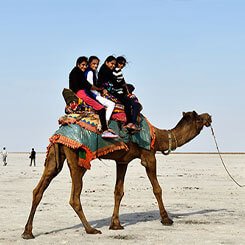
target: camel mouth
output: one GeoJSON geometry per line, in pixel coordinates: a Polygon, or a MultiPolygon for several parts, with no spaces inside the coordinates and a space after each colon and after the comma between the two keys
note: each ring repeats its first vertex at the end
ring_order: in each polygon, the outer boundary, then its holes
{"type": "Polygon", "coordinates": [[[212,120],[211,116],[207,113],[203,113],[205,114],[201,114],[200,117],[200,121],[202,125],[207,127],[211,126],[212,120]]]}
{"type": "Polygon", "coordinates": [[[205,118],[204,119],[204,125],[207,127],[211,126],[212,120],[211,116],[207,114],[205,118]]]}
{"type": "Polygon", "coordinates": [[[205,125],[206,127],[210,127],[211,126],[211,122],[206,122],[205,125]]]}

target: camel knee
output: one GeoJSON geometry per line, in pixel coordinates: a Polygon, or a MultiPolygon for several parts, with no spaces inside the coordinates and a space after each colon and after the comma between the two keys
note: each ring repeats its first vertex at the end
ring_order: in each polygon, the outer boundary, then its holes
{"type": "Polygon", "coordinates": [[[114,191],[114,196],[119,199],[122,199],[123,195],[124,197],[124,192],[123,191],[121,192],[116,191],[115,193],[114,191]]]}
{"type": "Polygon", "coordinates": [[[44,188],[43,192],[42,190],[41,192],[39,187],[36,187],[33,191],[33,203],[34,205],[38,205],[40,202],[43,196],[43,193],[46,188],[44,188]]]}
{"type": "Polygon", "coordinates": [[[45,168],[43,175],[41,179],[36,187],[33,191],[33,198],[34,200],[39,199],[41,199],[44,191],[45,191],[48,186],[53,178],[58,174],[58,171],[55,169],[47,169],[45,168]]]}
{"type": "Polygon", "coordinates": [[[124,195],[124,193],[123,188],[121,188],[117,186],[115,188],[114,195],[115,197],[121,199],[124,195]]]}
{"type": "Polygon", "coordinates": [[[81,205],[79,201],[75,201],[74,199],[71,199],[69,203],[73,209],[77,212],[80,210],[81,210],[81,205]]]}
{"type": "Polygon", "coordinates": [[[161,196],[162,195],[162,191],[161,187],[156,187],[158,188],[154,188],[153,191],[154,195],[157,196],[155,195],[160,195],[161,196]]]}

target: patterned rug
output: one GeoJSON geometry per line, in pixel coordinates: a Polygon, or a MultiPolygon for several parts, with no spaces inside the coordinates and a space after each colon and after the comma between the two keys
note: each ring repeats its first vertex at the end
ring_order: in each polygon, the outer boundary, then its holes
{"type": "Polygon", "coordinates": [[[122,127],[123,123],[119,121],[111,120],[109,127],[115,131],[120,137],[116,139],[105,139],[101,137],[101,133],[99,130],[100,126],[98,116],[90,113],[86,114],[71,114],[63,116],[59,120],[60,127],[54,134],[50,139],[50,144],[59,143],[78,150],[79,158],[79,165],[87,169],[91,168],[90,160],[101,157],[111,152],[119,150],[128,150],[127,143],[131,142],[135,143],[140,147],[145,149],[150,150],[153,145],[155,140],[155,136],[154,131],[152,126],[144,116],[140,115],[138,124],[142,128],[138,133],[130,134],[127,130],[122,127]]]}

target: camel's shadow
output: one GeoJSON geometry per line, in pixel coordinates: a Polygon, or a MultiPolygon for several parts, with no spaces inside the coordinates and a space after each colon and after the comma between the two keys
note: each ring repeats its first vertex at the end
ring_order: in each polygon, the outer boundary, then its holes
{"type": "MultiPolygon", "coordinates": [[[[159,210],[155,210],[151,211],[143,212],[138,212],[121,214],[120,217],[120,221],[121,223],[124,227],[132,225],[143,222],[147,222],[157,220],[161,221],[160,220],[159,210]]],[[[182,217],[195,215],[202,214],[206,214],[216,212],[226,211],[226,209],[204,209],[204,210],[188,212],[184,213],[169,213],[169,216],[173,219],[177,219],[182,217]]],[[[111,217],[107,217],[102,219],[90,221],[91,226],[95,228],[109,227],[111,219],[111,217]]],[[[59,229],[53,230],[48,232],[36,234],[36,237],[45,234],[55,233],[60,232],[65,230],[76,229],[83,227],[81,223],[76,225],[59,229]]]]}

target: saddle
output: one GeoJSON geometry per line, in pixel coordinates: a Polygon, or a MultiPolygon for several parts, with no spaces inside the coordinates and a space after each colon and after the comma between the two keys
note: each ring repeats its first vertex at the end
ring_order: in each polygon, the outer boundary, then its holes
{"type": "MultiPolygon", "coordinates": [[[[99,118],[95,110],[90,105],[86,104],[83,100],[76,96],[76,95],[72,90],[65,88],[64,88],[62,93],[65,101],[66,102],[65,113],[66,115],[75,114],[80,116],[77,116],[82,118],[86,117],[93,118],[93,120],[97,120],[98,122],[99,118]]],[[[126,121],[126,115],[124,111],[124,107],[115,97],[111,95],[107,95],[106,98],[115,102],[115,107],[111,117],[112,120],[119,121],[123,123],[127,122],[126,121]]]]}
{"type": "Polygon", "coordinates": [[[117,139],[105,139],[101,137],[100,124],[99,116],[95,112],[92,107],[88,106],[69,89],[63,89],[63,96],[66,103],[65,111],[66,115],[60,117],[58,121],[60,126],[58,130],[50,137],[50,144],[47,151],[48,152],[51,146],[56,143],[62,144],[78,151],[79,157],[78,165],[87,169],[91,167],[90,161],[96,158],[99,158],[111,152],[119,150],[128,150],[127,144],[131,142],[136,144],[140,147],[149,150],[153,147],[155,140],[155,135],[154,128],[141,113],[138,117],[138,122],[141,128],[141,130],[133,134],[129,133],[123,126],[126,121],[126,117],[123,106],[115,100],[116,106],[111,119],[108,126],[119,136],[117,139]]]}

